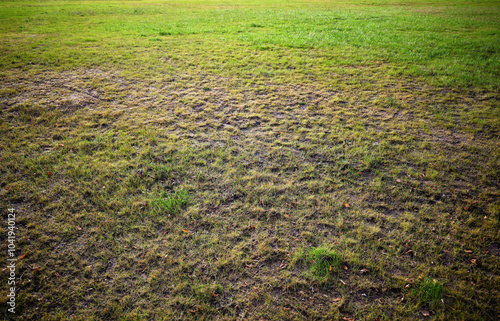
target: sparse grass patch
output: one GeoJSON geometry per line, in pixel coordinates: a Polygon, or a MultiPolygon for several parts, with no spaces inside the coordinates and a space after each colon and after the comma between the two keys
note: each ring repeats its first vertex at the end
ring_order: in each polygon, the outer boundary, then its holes
{"type": "MultiPolygon", "coordinates": [[[[273,0],[211,1],[50,1],[6,1],[0,3],[0,197],[4,214],[8,206],[16,209],[18,269],[16,311],[19,320],[89,319],[242,320],[410,320],[420,318],[425,310],[436,320],[494,320],[499,313],[500,267],[498,233],[500,207],[499,18],[500,7],[496,1],[423,1],[353,0],[333,1],[273,0]]],[[[0,223],[0,251],[7,252],[6,226],[0,223]]],[[[0,295],[6,299],[8,273],[0,273],[0,295]]]]}

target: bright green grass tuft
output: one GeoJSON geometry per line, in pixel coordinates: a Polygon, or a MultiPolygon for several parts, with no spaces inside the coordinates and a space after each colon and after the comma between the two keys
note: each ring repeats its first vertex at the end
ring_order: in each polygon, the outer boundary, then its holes
{"type": "Polygon", "coordinates": [[[162,195],[155,200],[155,205],[161,210],[169,214],[173,214],[177,212],[188,203],[188,195],[187,191],[183,190],[178,190],[171,195],[167,196],[162,195]]]}
{"type": "Polygon", "coordinates": [[[441,300],[444,291],[444,287],[442,283],[435,279],[428,277],[421,282],[416,289],[415,292],[416,297],[422,302],[437,303],[441,300]]]}
{"type": "Polygon", "coordinates": [[[328,278],[333,274],[339,272],[341,267],[341,260],[338,254],[332,250],[326,247],[318,247],[310,250],[308,254],[308,258],[312,261],[311,270],[313,275],[319,278],[328,278]]]}

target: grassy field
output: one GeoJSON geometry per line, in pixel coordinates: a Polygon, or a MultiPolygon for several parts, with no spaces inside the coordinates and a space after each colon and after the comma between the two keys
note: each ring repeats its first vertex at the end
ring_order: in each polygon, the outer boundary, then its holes
{"type": "MultiPolygon", "coordinates": [[[[0,196],[1,204],[0,245],[5,265],[8,257],[8,208],[16,212],[16,320],[495,320],[500,314],[500,5],[498,1],[407,0],[288,0],[56,1],[0,1],[0,196]]],[[[7,310],[9,270],[3,267],[0,276],[0,302],[4,319],[15,318],[7,310]]]]}

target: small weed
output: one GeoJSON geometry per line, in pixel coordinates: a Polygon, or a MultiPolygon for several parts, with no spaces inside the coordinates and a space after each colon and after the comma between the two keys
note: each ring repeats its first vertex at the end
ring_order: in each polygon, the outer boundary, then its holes
{"type": "Polygon", "coordinates": [[[392,97],[388,97],[386,101],[387,107],[390,107],[395,108],[399,107],[397,103],[392,97]]]}

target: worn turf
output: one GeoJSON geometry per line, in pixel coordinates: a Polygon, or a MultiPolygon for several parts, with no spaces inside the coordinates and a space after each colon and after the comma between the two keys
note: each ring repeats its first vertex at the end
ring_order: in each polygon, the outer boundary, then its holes
{"type": "MultiPolygon", "coordinates": [[[[497,1],[392,1],[378,0],[313,1],[257,0],[227,1],[189,0],[171,1],[0,1],[0,140],[1,202],[0,247],[7,263],[8,207],[16,210],[16,318],[20,320],[190,320],[495,320],[500,314],[500,235],[499,144],[500,6],[497,1]]],[[[14,318],[7,310],[8,270],[2,268],[0,283],[3,318],[14,318]]]]}

